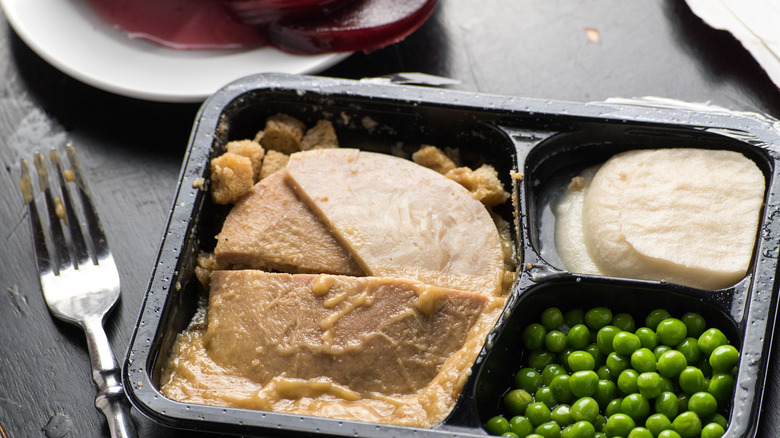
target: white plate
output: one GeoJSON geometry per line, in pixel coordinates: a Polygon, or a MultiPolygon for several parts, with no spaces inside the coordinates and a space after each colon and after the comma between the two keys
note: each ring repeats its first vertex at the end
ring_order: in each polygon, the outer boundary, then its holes
{"type": "Polygon", "coordinates": [[[21,39],[46,61],[68,75],[90,85],[113,93],[141,99],[174,102],[200,102],[229,82],[248,75],[267,72],[301,74],[318,72],[344,59],[348,53],[301,56],[284,53],[272,48],[237,50],[180,51],[129,38],[101,22],[83,0],[0,0],[1,5],[9,22],[21,39]]]}

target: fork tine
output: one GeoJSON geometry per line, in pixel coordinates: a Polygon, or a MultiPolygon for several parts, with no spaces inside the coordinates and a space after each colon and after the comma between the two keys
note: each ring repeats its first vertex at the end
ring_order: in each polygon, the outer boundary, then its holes
{"type": "Polygon", "coordinates": [[[43,274],[52,271],[52,261],[46,244],[45,235],[42,226],[38,210],[33,195],[33,188],[32,181],[29,169],[29,164],[27,159],[21,158],[21,177],[20,186],[24,200],[28,207],[28,211],[29,219],[33,241],[34,250],[38,272],[43,274]]]}
{"type": "Polygon", "coordinates": [[[57,275],[63,269],[72,265],[72,262],[62,228],[55,201],[51,189],[49,181],[48,172],[44,157],[41,153],[36,152],[34,156],[34,160],[39,178],[39,184],[44,196],[49,219],[49,225],[51,232],[51,238],[54,249],[56,271],[57,275]]]}
{"type": "Polygon", "coordinates": [[[90,257],[79,222],[76,215],[66,181],[63,168],[58,150],[52,149],[50,152],[50,159],[54,165],[57,171],[57,179],[59,183],[61,192],[62,200],[65,210],[67,220],[66,222],[69,228],[71,240],[73,247],[76,267],[80,266],[88,261],[90,257]]]}
{"type": "Polygon", "coordinates": [[[91,193],[85,179],[80,165],[77,159],[75,149],[72,144],[67,144],[65,147],[73,171],[78,193],[82,203],[84,215],[87,223],[88,231],[88,236],[91,240],[97,263],[103,258],[110,255],[107,239],[100,222],[98,214],[91,198],[91,193]]]}

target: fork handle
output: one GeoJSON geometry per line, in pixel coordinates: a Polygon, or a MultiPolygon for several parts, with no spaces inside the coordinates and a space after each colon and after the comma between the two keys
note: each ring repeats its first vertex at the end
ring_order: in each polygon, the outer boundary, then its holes
{"type": "Polygon", "coordinates": [[[92,370],[93,378],[98,390],[94,405],[106,416],[111,438],[137,438],[138,436],[130,415],[130,404],[125,394],[121,379],[121,372],[111,348],[103,326],[102,318],[93,318],[84,322],[83,327],[86,334],[92,370]]]}

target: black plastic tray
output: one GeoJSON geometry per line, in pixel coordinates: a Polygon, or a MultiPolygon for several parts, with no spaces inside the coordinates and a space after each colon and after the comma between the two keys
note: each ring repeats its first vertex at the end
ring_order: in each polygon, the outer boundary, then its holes
{"type": "Polygon", "coordinates": [[[454,437],[487,435],[481,425],[498,411],[498,403],[519,363],[508,358],[519,350],[518,332],[552,302],[584,307],[597,304],[628,312],[646,311],[659,307],[703,313],[711,325],[719,327],[742,349],[727,437],[755,436],[776,313],[779,235],[777,190],[780,135],[776,122],[763,117],[720,110],[683,108],[667,102],[580,103],[488,95],[431,88],[305,76],[259,75],[242,79],[223,88],[203,104],[193,128],[170,216],[124,368],[124,382],[130,399],[142,413],[167,426],[236,434],[266,436],[454,437]],[[424,144],[458,148],[466,165],[492,164],[518,201],[497,211],[515,224],[515,241],[523,262],[507,308],[487,340],[454,410],[444,422],[430,429],[423,429],[182,403],[168,399],[159,392],[160,369],[177,334],[187,326],[197,307],[197,283],[193,271],[199,249],[210,250],[227,209],[212,204],[209,195],[196,187],[199,178],[208,178],[209,160],[221,153],[227,141],[252,137],[267,116],[284,112],[311,123],[324,117],[334,122],[342,144],[386,152],[401,142],[412,149],[424,144]],[[552,243],[550,202],[574,173],[626,149],[673,147],[677,146],[737,150],[755,161],[766,177],[766,197],[750,271],[742,281],[724,290],[706,291],[658,282],[570,274],[562,270],[552,243]],[[522,180],[509,177],[512,170],[523,173],[522,180]]]}

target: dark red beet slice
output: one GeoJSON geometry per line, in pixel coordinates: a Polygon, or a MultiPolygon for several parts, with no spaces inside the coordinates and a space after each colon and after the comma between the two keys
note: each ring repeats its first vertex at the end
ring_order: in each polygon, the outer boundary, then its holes
{"type": "Polygon", "coordinates": [[[308,54],[327,52],[361,51],[368,52],[402,40],[423,24],[434,10],[437,0],[358,0],[328,16],[304,21],[298,20],[271,23],[267,29],[268,42],[281,50],[293,53],[308,54]]]}
{"type": "Polygon", "coordinates": [[[265,44],[264,36],[254,27],[239,23],[224,10],[216,0],[89,0],[89,4],[101,19],[132,37],[151,41],[164,46],[177,49],[226,49],[261,46],[265,44]]]}
{"type": "Polygon", "coordinates": [[[356,0],[222,0],[222,5],[241,23],[252,25],[260,25],[283,19],[297,19],[328,15],[356,0]]]}

